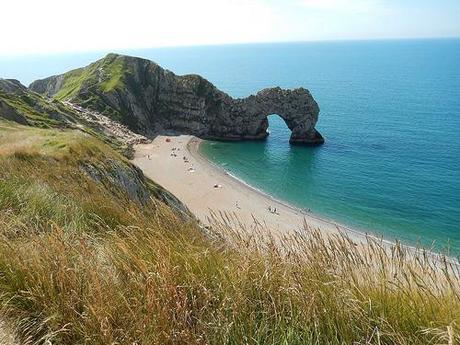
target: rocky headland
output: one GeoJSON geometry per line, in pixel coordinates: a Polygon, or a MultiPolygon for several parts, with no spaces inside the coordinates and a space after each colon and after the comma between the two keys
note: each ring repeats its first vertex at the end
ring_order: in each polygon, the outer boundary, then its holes
{"type": "Polygon", "coordinates": [[[205,79],[197,75],[178,76],[153,62],[145,59],[114,54],[110,54],[86,67],[33,82],[30,86],[30,90],[58,100],[71,102],[76,105],[95,111],[122,123],[137,133],[149,136],[153,136],[159,133],[180,134],[189,134],[204,138],[228,140],[263,139],[267,137],[268,115],[277,114],[282,117],[292,132],[290,142],[294,144],[319,145],[325,141],[315,128],[320,108],[308,90],[301,88],[285,90],[278,87],[265,89],[254,95],[241,99],[234,99],[205,79]]]}

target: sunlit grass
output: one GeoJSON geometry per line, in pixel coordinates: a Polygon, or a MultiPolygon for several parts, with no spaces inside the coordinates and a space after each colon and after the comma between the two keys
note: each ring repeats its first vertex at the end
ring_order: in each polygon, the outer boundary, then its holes
{"type": "MultiPolygon", "coordinates": [[[[102,237],[84,233],[69,234],[54,226],[43,235],[31,235],[15,239],[4,235],[0,243],[1,299],[7,316],[16,321],[20,332],[36,339],[54,339],[53,343],[91,343],[98,344],[121,343],[203,343],[300,344],[311,343],[352,344],[423,344],[454,343],[459,340],[457,321],[460,313],[458,276],[454,274],[455,269],[446,262],[435,263],[421,252],[415,254],[398,247],[389,251],[372,240],[359,250],[345,237],[324,238],[317,232],[306,229],[303,235],[283,239],[275,244],[262,236],[243,243],[233,242],[243,249],[231,249],[222,241],[204,236],[194,224],[185,224],[165,207],[160,205],[148,228],[124,227],[109,231],[102,237]]],[[[234,241],[235,231],[220,223],[213,228],[219,235],[234,241]]]]}
{"type": "MultiPolygon", "coordinates": [[[[112,166],[132,169],[122,156],[96,140],[74,133],[56,135],[48,145],[46,132],[38,131],[21,145],[11,137],[0,142],[0,302],[3,320],[12,325],[22,343],[83,344],[455,344],[460,342],[460,282],[457,265],[445,259],[397,245],[391,248],[371,238],[367,244],[357,245],[345,236],[326,237],[306,225],[295,234],[276,236],[259,224],[243,225],[232,215],[212,214],[210,229],[203,229],[193,220],[186,221],[155,197],[155,188],[148,202],[133,198],[116,183],[111,174],[112,166]],[[80,167],[88,163],[107,174],[103,179],[94,179],[80,167]]],[[[138,180],[146,186],[152,182],[138,180]]]]}

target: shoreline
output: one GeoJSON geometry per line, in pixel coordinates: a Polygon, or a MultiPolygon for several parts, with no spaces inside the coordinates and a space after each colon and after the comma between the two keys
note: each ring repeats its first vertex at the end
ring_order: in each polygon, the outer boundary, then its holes
{"type": "Polygon", "coordinates": [[[278,199],[258,189],[232,174],[208,159],[200,153],[199,148],[203,140],[189,135],[179,136],[158,136],[151,143],[136,145],[133,163],[143,170],[144,174],[158,183],[171,192],[188,207],[193,214],[205,225],[209,224],[208,219],[212,211],[233,214],[244,224],[249,227],[254,224],[255,219],[266,227],[271,234],[283,235],[292,231],[297,232],[303,230],[305,224],[314,229],[318,229],[321,233],[330,235],[337,234],[343,234],[357,243],[366,243],[369,237],[390,245],[394,243],[370,234],[354,229],[324,218],[278,199]],[[271,212],[275,208],[276,213],[271,212]]]}
{"type": "Polygon", "coordinates": [[[201,154],[198,149],[204,140],[190,135],[179,136],[158,136],[151,142],[147,144],[138,144],[134,146],[135,152],[132,162],[142,170],[144,174],[174,194],[180,201],[184,203],[200,222],[209,226],[208,218],[212,211],[233,215],[246,226],[250,228],[256,221],[263,226],[269,236],[279,236],[293,234],[303,231],[305,223],[310,229],[318,230],[325,236],[341,234],[346,236],[357,245],[366,245],[369,239],[377,241],[389,249],[399,244],[413,254],[423,249],[436,262],[441,262],[443,257],[450,263],[457,265],[455,258],[412,245],[386,239],[382,236],[372,234],[349,227],[310,212],[306,212],[300,208],[278,199],[262,191],[233,175],[201,154]],[[281,211],[277,214],[270,213],[267,209],[269,205],[281,211]],[[180,157],[187,158],[187,162],[180,157]]]}
{"type": "MultiPolygon", "coordinates": [[[[337,232],[346,234],[351,239],[359,243],[365,243],[367,238],[375,240],[380,242],[386,246],[390,247],[395,246],[397,242],[386,239],[382,236],[377,235],[360,229],[355,229],[349,226],[337,222],[333,220],[317,214],[313,212],[306,212],[301,208],[291,204],[288,202],[277,198],[251,185],[242,179],[234,175],[209,159],[200,153],[200,146],[205,140],[192,136],[187,145],[188,150],[192,156],[219,171],[251,191],[263,197],[271,200],[275,203],[290,209],[303,215],[307,222],[310,219],[327,224],[332,227],[336,228],[337,232]]],[[[402,246],[412,251],[416,251],[418,247],[400,242],[402,246]]],[[[427,251],[431,254],[437,256],[442,255],[438,253],[430,251],[427,251]]],[[[319,228],[320,231],[324,229],[319,228]]]]}
{"type": "Polygon", "coordinates": [[[195,157],[195,159],[200,160],[229,177],[239,183],[253,192],[273,201],[274,203],[282,205],[302,215],[306,218],[311,218],[317,221],[327,223],[331,226],[335,227],[340,231],[346,232],[347,234],[351,234],[357,237],[367,237],[374,238],[390,245],[393,245],[394,243],[364,231],[361,231],[339,223],[332,220],[316,214],[310,211],[305,211],[301,208],[291,204],[288,202],[277,198],[251,185],[242,179],[234,175],[209,159],[200,153],[200,145],[205,141],[197,137],[192,137],[187,144],[187,148],[191,155],[195,157]]]}

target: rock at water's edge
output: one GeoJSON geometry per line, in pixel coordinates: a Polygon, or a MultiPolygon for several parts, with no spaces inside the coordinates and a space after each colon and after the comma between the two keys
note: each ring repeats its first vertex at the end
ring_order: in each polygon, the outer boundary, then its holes
{"type": "Polygon", "coordinates": [[[152,135],[160,132],[190,134],[205,138],[228,140],[263,139],[267,137],[268,115],[277,114],[284,120],[292,132],[290,140],[291,144],[320,145],[325,141],[315,127],[318,120],[319,109],[318,105],[308,90],[301,88],[286,90],[278,87],[265,89],[254,95],[241,99],[234,99],[218,89],[212,83],[197,75],[178,76],[151,61],[139,58],[113,54],[109,54],[104,58],[84,68],[34,82],[30,86],[31,90],[52,97],[68,100],[74,103],[103,113],[118,120],[134,131],[147,135],[152,135]],[[84,77],[79,85],[72,84],[67,81],[78,79],[79,75],[84,77]]]}

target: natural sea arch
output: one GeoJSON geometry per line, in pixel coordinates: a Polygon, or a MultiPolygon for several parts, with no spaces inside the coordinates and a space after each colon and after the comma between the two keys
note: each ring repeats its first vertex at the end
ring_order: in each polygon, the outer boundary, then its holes
{"type": "Polygon", "coordinates": [[[235,135],[235,139],[263,139],[267,137],[269,124],[267,117],[273,114],[277,115],[283,120],[291,132],[289,142],[292,144],[302,144],[314,146],[322,144],[324,140],[320,133],[314,128],[318,119],[319,107],[307,90],[302,88],[291,90],[286,90],[278,87],[263,90],[254,95],[244,99],[236,100],[234,107],[236,114],[232,114],[232,118],[238,127],[234,129],[235,134],[239,132],[239,135],[235,135]]]}

